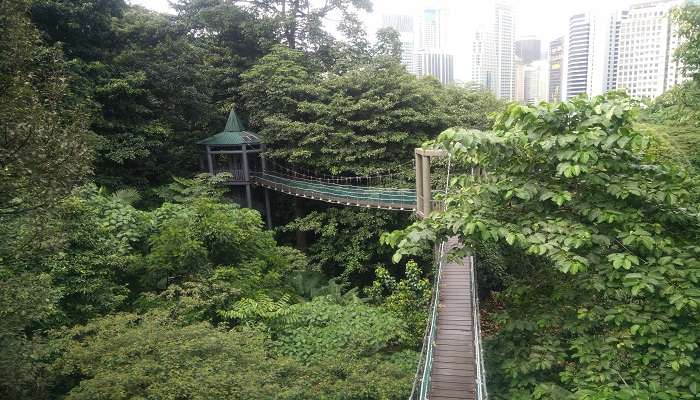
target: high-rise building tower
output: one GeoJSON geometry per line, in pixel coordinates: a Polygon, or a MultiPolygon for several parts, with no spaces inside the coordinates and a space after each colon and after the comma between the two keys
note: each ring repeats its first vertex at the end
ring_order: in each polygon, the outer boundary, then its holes
{"type": "Polygon", "coordinates": [[[512,100],[514,96],[514,23],[511,4],[504,2],[497,2],[495,8],[495,16],[496,58],[498,89],[496,96],[501,99],[512,100]]]}
{"type": "Polygon", "coordinates": [[[539,77],[533,77],[533,71],[539,68],[533,64],[542,58],[541,41],[533,37],[527,37],[516,40],[514,44],[514,68],[515,72],[514,83],[514,100],[524,103],[534,104],[542,100],[532,94],[533,90],[529,87],[535,82],[539,82],[539,77]]]}
{"type": "Polygon", "coordinates": [[[543,101],[547,101],[548,91],[548,76],[549,66],[546,60],[536,60],[524,66],[524,89],[523,87],[524,102],[530,104],[537,104],[543,101]]]}
{"type": "Polygon", "coordinates": [[[444,11],[440,9],[424,9],[422,17],[420,31],[420,47],[425,50],[440,49],[444,48],[446,45],[446,24],[444,11]]]}
{"type": "Polygon", "coordinates": [[[419,32],[420,44],[419,48],[415,51],[414,60],[415,71],[416,75],[421,76],[431,75],[437,78],[441,83],[446,84],[454,82],[454,55],[447,53],[444,49],[447,43],[446,24],[447,26],[445,11],[441,9],[425,9],[422,14],[420,21],[420,27],[419,32]]]}
{"type": "Polygon", "coordinates": [[[590,72],[592,55],[592,26],[590,15],[586,14],[578,14],[571,17],[569,23],[567,61],[567,83],[566,95],[568,99],[578,95],[587,93],[588,84],[590,72]]]}
{"type": "Polygon", "coordinates": [[[415,46],[416,48],[415,38],[414,19],[412,16],[402,15],[383,15],[382,22],[382,27],[389,27],[395,29],[400,34],[401,50],[401,63],[406,66],[407,71],[410,73],[417,74],[416,67],[415,46]]]}
{"type": "Polygon", "coordinates": [[[489,91],[496,93],[497,89],[496,72],[496,44],[493,35],[492,29],[483,27],[477,30],[473,44],[472,63],[472,81],[489,91]]]}
{"type": "Polygon", "coordinates": [[[566,98],[571,98],[581,94],[592,96],[598,95],[610,89],[614,76],[609,73],[617,63],[617,38],[618,27],[625,13],[616,12],[611,14],[596,13],[598,14],[586,13],[578,14],[571,17],[569,23],[569,31],[567,39],[566,70],[566,98]]]}
{"type": "Polygon", "coordinates": [[[417,65],[418,76],[430,75],[436,77],[441,83],[446,84],[454,82],[454,59],[453,55],[433,50],[431,51],[423,51],[418,53],[417,62],[416,67],[417,65]]]}
{"type": "Polygon", "coordinates": [[[549,64],[548,101],[552,102],[561,101],[562,99],[562,85],[563,73],[564,37],[560,37],[550,42],[549,47],[549,64]]]}
{"type": "Polygon", "coordinates": [[[677,27],[672,22],[670,15],[672,9],[684,3],[678,0],[660,0],[634,5],[630,7],[626,16],[621,22],[619,30],[619,54],[617,62],[615,87],[626,90],[630,96],[638,98],[653,98],[686,79],[682,76],[678,62],[672,57],[678,45],[677,27]]]}
{"type": "Polygon", "coordinates": [[[508,100],[514,99],[515,93],[514,26],[512,8],[508,2],[497,1],[494,9],[492,25],[477,30],[474,40],[472,78],[475,82],[494,93],[497,98],[508,100]]]}
{"type": "Polygon", "coordinates": [[[619,58],[619,36],[622,22],[627,16],[628,12],[626,9],[621,11],[615,12],[610,15],[608,39],[607,54],[606,81],[604,87],[604,91],[614,90],[616,87],[618,62],[619,58]]]}
{"type": "Polygon", "coordinates": [[[541,41],[538,39],[529,37],[527,38],[523,38],[515,41],[515,56],[518,57],[523,64],[529,64],[533,62],[542,58],[541,45],[541,41]]]}

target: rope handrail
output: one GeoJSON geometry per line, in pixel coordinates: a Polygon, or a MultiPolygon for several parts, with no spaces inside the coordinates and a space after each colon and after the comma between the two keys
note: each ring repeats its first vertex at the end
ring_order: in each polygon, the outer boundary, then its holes
{"type": "Polygon", "coordinates": [[[488,400],[488,395],[486,383],[486,377],[483,353],[483,349],[481,339],[481,333],[479,307],[478,292],[478,287],[476,277],[476,265],[472,256],[471,266],[472,270],[471,272],[472,294],[471,298],[472,304],[472,319],[474,330],[475,366],[476,378],[476,400],[488,400]]]}
{"type": "Polygon", "coordinates": [[[425,373],[426,369],[424,364],[428,358],[428,348],[431,344],[431,338],[434,332],[434,327],[437,315],[437,307],[439,299],[439,280],[441,274],[442,256],[444,252],[444,241],[440,245],[439,258],[436,264],[435,278],[433,285],[431,300],[429,308],[430,312],[430,319],[424,332],[420,356],[417,367],[412,388],[411,394],[409,399],[412,400],[416,399],[416,390],[418,387],[418,382],[421,382],[421,394],[418,398],[423,398],[423,386],[422,384],[425,380],[425,373]]]}
{"type": "Polygon", "coordinates": [[[347,185],[301,178],[276,172],[264,171],[265,172],[251,171],[251,176],[271,176],[292,181],[301,181],[316,185],[329,186],[334,186],[344,188],[351,188],[355,190],[372,191],[385,191],[406,192],[415,193],[415,189],[405,188],[388,188],[376,186],[365,186],[347,185]]]}
{"type": "MultiPolygon", "coordinates": [[[[415,196],[401,195],[397,195],[391,198],[387,197],[381,197],[379,194],[375,195],[355,195],[348,193],[336,193],[309,188],[299,188],[293,185],[288,185],[282,184],[285,186],[292,189],[296,189],[308,192],[316,193],[320,195],[329,195],[339,197],[344,197],[349,199],[366,200],[400,200],[398,201],[404,200],[408,201],[415,202],[415,196]]],[[[273,180],[268,179],[264,178],[258,178],[258,179],[272,183],[280,183],[273,180]]]]}
{"type": "Polygon", "coordinates": [[[352,176],[348,177],[328,175],[324,174],[320,176],[316,174],[312,175],[301,172],[281,165],[273,161],[268,161],[272,167],[284,170],[289,174],[295,177],[299,176],[308,180],[323,181],[330,183],[359,181],[366,180],[368,181],[390,177],[399,176],[405,176],[404,168],[408,165],[413,164],[413,160],[412,160],[390,168],[389,171],[396,170],[400,172],[398,172],[360,176],[352,176]]]}
{"type": "Polygon", "coordinates": [[[276,174],[264,173],[259,174],[251,174],[254,178],[272,180],[283,182],[287,182],[291,186],[305,185],[303,187],[318,190],[336,191],[328,193],[338,193],[338,191],[346,193],[354,192],[354,193],[371,195],[374,194],[384,194],[408,197],[415,197],[415,189],[409,189],[386,188],[376,187],[363,187],[348,185],[338,185],[323,183],[308,181],[303,180],[276,174]]]}
{"type": "Polygon", "coordinates": [[[291,179],[276,177],[265,174],[255,176],[255,179],[260,183],[282,191],[293,192],[301,196],[330,200],[334,202],[344,202],[349,204],[358,205],[375,206],[379,208],[404,209],[414,209],[415,205],[415,192],[395,192],[391,190],[379,191],[345,190],[330,190],[325,186],[321,184],[311,185],[307,182],[305,186],[299,187],[299,181],[291,179]]]}

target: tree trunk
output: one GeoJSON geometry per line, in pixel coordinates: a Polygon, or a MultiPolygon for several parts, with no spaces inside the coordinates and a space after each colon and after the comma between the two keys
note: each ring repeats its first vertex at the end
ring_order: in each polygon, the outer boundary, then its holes
{"type": "Polygon", "coordinates": [[[287,41],[289,48],[294,49],[296,48],[296,41],[297,21],[299,9],[299,0],[293,0],[290,5],[288,17],[285,14],[285,18],[288,19],[286,24],[287,28],[285,33],[287,41]]]}

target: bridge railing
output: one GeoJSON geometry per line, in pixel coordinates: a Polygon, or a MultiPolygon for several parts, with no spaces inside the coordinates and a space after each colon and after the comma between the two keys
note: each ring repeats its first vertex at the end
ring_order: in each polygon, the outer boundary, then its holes
{"type": "Polygon", "coordinates": [[[240,169],[230,168],[214,168],[214,175],[221,173],[227,173],[231,175],[226,181],[233,182],[245,182],[245,175],[244,170],[240,169]]]}
{"type": "Polygon", "coordinates": [[[442,273],[442,266],[445,253],[445,242],[442,242],[436,252],[437,255],[435,263],[435,277],[434,281],[431,301],[429,309],[429,319],[424,336],[421,354],[419,360],[410,398],[410,400],[427,400],[429,395],[433,362],[433,354],[437,332],[438,310],[440,295],[440,284],[442,273]]]}
{"type": "Polygon", "coordinates": [[[471,280],[472,294],[471,298],[472,306],[472,319],[474,330],[475,367],[476,383],[476,400],[488,400],[488,394],[486,384],[486,376],[483,347],[481,339],[481,334],[478,285],[476,277],[476,264],[473,255],[471,258],[471,280]]]}
{"type": "Polygon", "coordinates": [[[297,196],[339,204],[373,208],[411,211],[415,209],[415,191],[408,189],[393,189],[370,187],[362,187],[321,182],[291,177],[273,173],[251,173],[253,180],[261,185],[268,188],[297,196]]]}

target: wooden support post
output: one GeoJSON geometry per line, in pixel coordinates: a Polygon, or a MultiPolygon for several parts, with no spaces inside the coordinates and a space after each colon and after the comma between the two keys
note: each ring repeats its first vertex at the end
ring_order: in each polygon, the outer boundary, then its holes
{"type": "Polygon", "coordinates": [[[206,148],[208,163],[209,169],[209,173],[212,175],[214,175],[214,170],[213,159],[210,146],[208,145],[207,144],[206,148]]]}
{"type": "Polygon", "coordinates": [[[423,201],[424,203],[423,195],[422,182],[423,184],[422,175],[422,163],[423,159],[416,149],[415,156],[415,171],[416,193],[416,212],[421,215],[423,211],[423,201]]]}
{"type": "Polygon", "coordinates": [[[421,155],[422,160],[421,164],[422,170],[422,180],[423,202],[423,213],[426,218],[431,212],[431,206],[432,196],[430,174],[430,160],[429,156],[421,155]]]}
{"type": "Polygon", "coordinates": [[[245,186],[247,205],[248,208],[252,208],[252,195],[251,191],[250,182],[249,170],[248,161],[246,149],[246,145],[244,143],[242,146],[242,157],[243,167],[245,186]]]}

